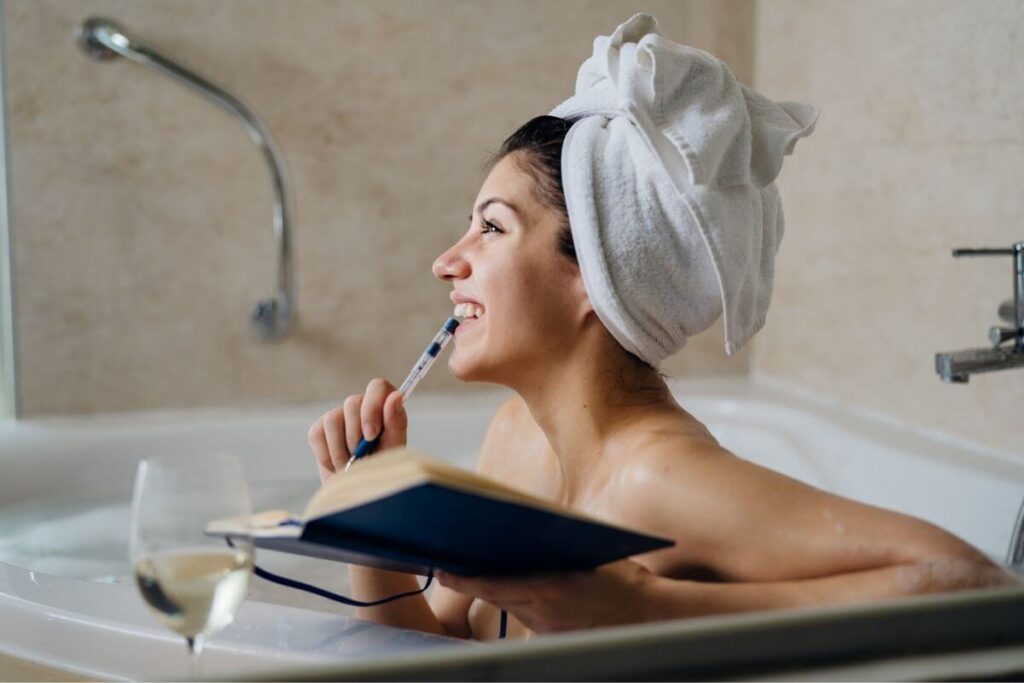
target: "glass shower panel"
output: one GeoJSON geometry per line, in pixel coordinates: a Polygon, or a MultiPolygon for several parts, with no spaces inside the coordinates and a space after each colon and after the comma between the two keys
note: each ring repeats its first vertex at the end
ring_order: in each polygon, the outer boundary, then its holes
{"type": "Polygon", "coordinates": [[[0,419],[17,416],[17,407],[15,386],[14,329],[12,270],[13,260],[9,226],[7,136],[6,97],[6,70],[3,57],[5,51],[4,40],[4,6],[0,1],[0,419]]]}

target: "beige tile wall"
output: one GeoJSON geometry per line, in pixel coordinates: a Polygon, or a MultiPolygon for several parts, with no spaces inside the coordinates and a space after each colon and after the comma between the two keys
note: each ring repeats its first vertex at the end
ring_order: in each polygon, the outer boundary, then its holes
{"type": "MultiPolygon", "coordinates": [[[[281,400],[327,399],[358,391],[376,374],[399,381],[450,309],[447,285],[432,279],[430,264],[466,228],[464,218],[482,180],[479,162],[519,125],[571,95],[576,70],[594,41],[640,9],[654,12],[668,37],[719,54],[745,83],[752,77],[753,4],[747,0],[531,2],[243,0],[7,0],[5,26],[21,414],[77,413],[281,400]],[[71,38],[77,25],[92,13],[114,17],[129,30],[247,100],[278,136],[293,174],[297,205],[295,234],[299,317],[294,335],[276,346],[251,340],[246,311],[274,287],[269,182],[260,158],[236,122],[189,91],[124,59],[101,64],[84,57],[71,38]]],[[[665,365],[675,374],[746,373],[749,353],[726,359],[718,325],[665,365]]],[[[443,371],[431,374],[423,388],[466,390],[443,371]]]]}
{"type": "Polygon", "coordinates": [[[999,302],[1012,296],[1011,258],[951,258],[951,249],[964,246],[1009,246],[1024,236],[1024,2],[881,2],[762,0],[755,8],[755,86],[770,97],[809,101],[823,109],[815,134],[800,142],[780,177],[788,228],[777,263],[777,279],[770,321],[753,346],[752,371],[877,412],[1018,454],[1024,461],[1024,369],[974,376],[967,385],[941,384],[934,370],[934,353],[984,345],[999,302]]]}

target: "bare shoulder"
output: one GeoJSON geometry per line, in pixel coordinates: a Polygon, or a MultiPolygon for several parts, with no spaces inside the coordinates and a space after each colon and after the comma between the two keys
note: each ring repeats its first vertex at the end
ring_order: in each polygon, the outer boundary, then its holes
{"type": "Polygon", "coordinates": [[[615,436],[614,443],[609,450],[614,454],[615,479],[618,487],[627,489],[632,485],[641,485],[665,471],[689,466],[703,460],[732,456],[730,452],[721,447],[717,440],[704,424],[682,409],[672,410],[662,410],[645,416],[615,436]]]}
{"type": "Polygon", "coordinates": [[[736,457],[733,453],[722,447],[703,425],[686,422],[675,424],[663,420],[660,424],[654,424],[631,435],[624,442],[621,455],[618,460],[616,482],[620,491],[627,492],[632,488],[641,487],[661,476],[670,475],[695,468],[713,466],[719,461],[736,457]]]}
{"type": "Polygon", "coordinates": [[[518,395],[513,395],[500,405],[488,426],[479,452],[476,468],[478,474],[504,481],[515,481],[524,467],[534,463],[536,456],[546,453],[550,446],[543,432],[533,419],[523,399],[518,395]]]}
{"type": "Polygon", "coordinates": [[[725,581],[773,581],[819,577],[941,557],[958,557],[980,560],[980,553],[953,535],[921,519],[866,504],[818,488],[740,457],[712,441],[689,434],[653,431],[638,439],[628,458],[617,469],[614,501],[624,523],[675,539],[677,545],[652,558],[668,567],[681,563],[708,567],[725,581]]]}
{"type": "Polygon", "coordinates": [[[618,522],[630,527],[675,540],[676,546],[634,557],[656,574],[679,578],[724,579],[716,560],[718,554],[714,545],[715,531],[707,528],[709,518],[715,514],[703,501],[708,472],[717,469],[717,461],[736,458],[733,454],[720,446],[711,434],[696,419],[653,419],[622,441],[609,482],[609,506],[618,522]]]}
{"type": "Polygon", "coordinates": [[[501,461],[501,451],[508,443],[515,431],[517,404],[516,406],[517,396],[513,396],[503,402],[498,408],[488,424],[478,455],[475,468],[477,473],[486,475],[493,474],[493,470],[496,464],[501,461]]]}

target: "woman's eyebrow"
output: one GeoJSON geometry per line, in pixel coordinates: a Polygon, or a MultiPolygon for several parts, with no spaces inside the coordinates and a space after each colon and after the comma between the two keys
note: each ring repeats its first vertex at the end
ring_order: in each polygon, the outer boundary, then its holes
{"type": "MultiPolygon", "coordinates": [[[[491,197],[479,203],[475,210],[477,214],[482,213],[490,204],[499,203],[505,205],[520,217],[522,215],[515,206],[514,204],[499,197],[491,197]]],[[[468,220],[472,220],[472,215],[471,213],[468,220]]]]}

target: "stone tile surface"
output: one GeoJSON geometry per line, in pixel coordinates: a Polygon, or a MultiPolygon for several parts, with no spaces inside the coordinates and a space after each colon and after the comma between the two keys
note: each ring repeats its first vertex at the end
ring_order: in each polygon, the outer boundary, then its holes
{"type": "Polygon", "coordinates": [[[1024,370],[975,375],[967,385],[944,385],[934,370],[934,353],[987,346],[987,327],[1000,323],[995,312],[1000,301],[1013,297],[1010,257],[952,258],[955,247],[1007,247],[1023,238],[1024,124],[1020,104],[1024,96],[1024,4],[1017,2],[863,2],[774,0],[758,2],[755,12],[755,87],[773,99],[807,101],[823,110],[814,135],[797,143],[779,178],[788,229],[779,254],[772,312],[752,351],[752,371],[869,410],[1024,457],[1024,370]]]}
{"type": "MultiPolygon", "coordinates": [[[[748,0],[626,3],[611,0],[543,2],[251,0],[13,0],[4,4],[19,376],[22,414],[76,413],[285,400],[341,399],[380,375],[398,383],[450,310],[449,286],[432,278],[432,260],[466,229],[465,215],[481,184],[480,162],[514,129],[571,94],[578,65],[590,54],[593,39],[642,9],[656,14],[667,37],[721,55],[745,83],[750,81],[753,5],[748,0]],[[275,287],[269,179],[260,157],[235,121],[193,93],[124,59],[101,64],[84,57],[72,38],[77,25],[90,14],[115,18],[129,31],[250,103],[277,136],[295,182],[295,259],[300,315],[293,335],[276,345],[257,343],[249,334],[247,310],[275,287]]],[[[725,358],[719,328],[712,328],[664,366],[670,374],[746,373],[747,355],[725,358]]],[[[441,371],[424,380],[424,389],[472,389],[441,371]]]]}

